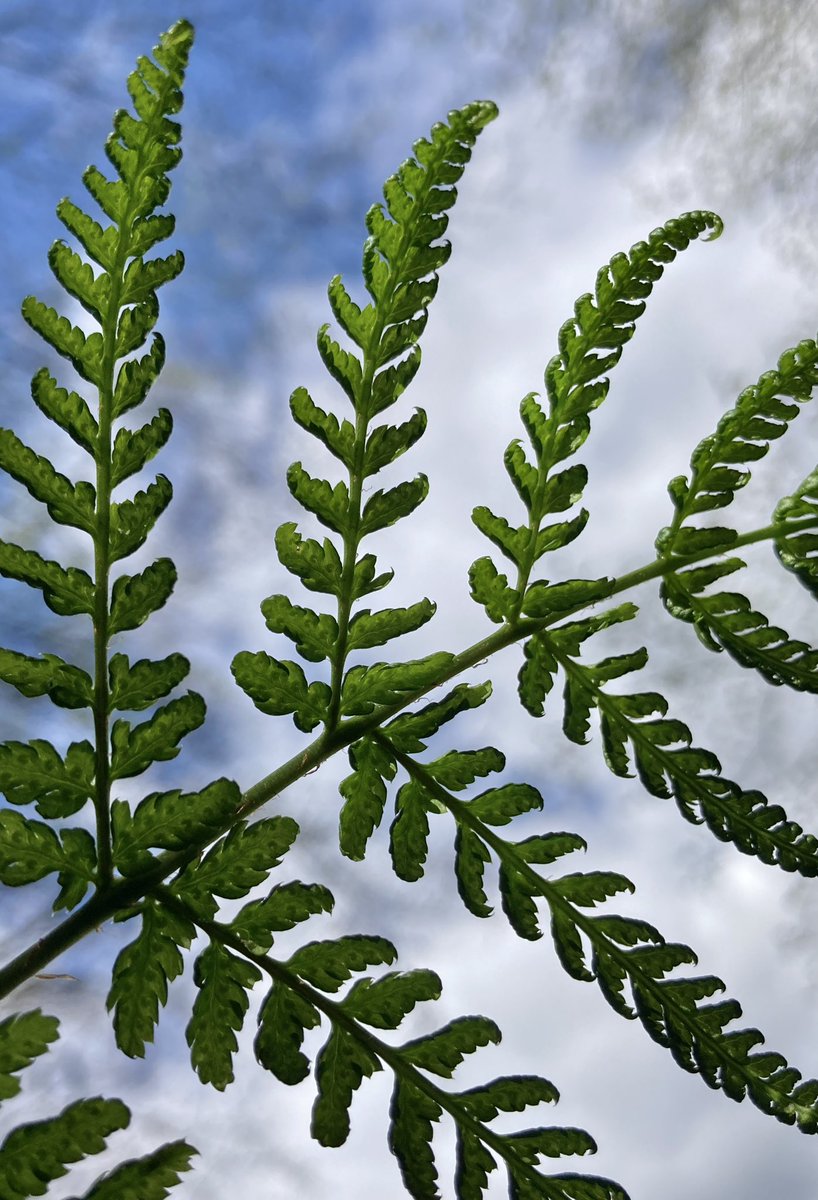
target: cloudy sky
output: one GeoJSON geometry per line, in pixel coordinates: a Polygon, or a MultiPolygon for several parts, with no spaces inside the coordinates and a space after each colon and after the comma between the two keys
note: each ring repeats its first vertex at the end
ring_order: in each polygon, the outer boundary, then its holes
{"type": "MultiPolygon", "coordinates": [[[[286,398],[301,383],[327,407],[340,401],[314,350],[315,329],[329,318],[325,284],[339,270],[357,288],[364,213],[413,142],[450,109],[478,96],[497,99],[502,115],[481,137],[449,226],[454,252],[430,315],[421,373],[402,408],[425,407],[430,429],[395,478],[424,469],[432,482],[428,502],[376,546],[397,577],[385,602],[405,605],[427,594],[439,603],[435,622],[406,645],[406,656],[467,645],[487,632],[485,617],[468,599],[467,566],[487,549],[467,516],[477,503],[518,516],[501,464],[523,394],[538,390],[560,326],[603,262],[685,208],[718,207],[727,229],[719,242],[693,245],[666,272],[619,366],[582,458],[590,470],[588,531],[562,555],[562,575],[620,574],[650,560],[654,533],[670,518],[665,486],[737,393],[817,325],[808,269],[816,250],[803,215],[815,193],[800,80],[815,50],[801,21],[810,4],[783,4],[772,26],[763,4],[510,3],[502,7],[447,0],[407,6],[344,0],[273,4],[191,0],[184,13],[198,26],[183,115],[185,157],[171,195],[187,271],[160,296],[170,363],[154,392],[175,410],[175,435],[157,465],[173,479],[176,499],[146,549],[174,556],[182,577],[172,602],[128,646],[135,654],[183,650],[194,663],[192,681],[208,698],[210,722],[147,787],[177,781],[191,790],[224,773],[250,786],[302,742],[286,721],[262,717],[230,683],[229,662],[238,649],[282,651],[263,626],[258,602],[291,585],[273,552],[275,526],[297,516],[283,477],[291,460],[331,471],[319,448],[289,422],[286,398]]],[[[563,975],[549,942],[516,942],[501,914],[479,923],[460,907],[452,872],[452,828],[440,817],[425,880],[409,886],[390,876],[385,836],[377,836],[365,864],[349,864],[335,848],[341,762],[329,764],[279,801],[303,828],[281,876],[327,883],[336,894],[336,911],[307,934],[382,933],[397,943],[402,968],[430,966],[444,978],[443,1000],[413,1027],[419,1031],[466,1012],[485,1012],[504,1029],[503,1046],[477,1054],[460,1077],[465,1086],[508,1072],[539,1072],[557,1083],[563,1099],[542,1121],[587,1128],[600,1152],[579,1167],[618,1179],[635,1199],[812,1197],[817,1144],[683,1074],[640,1028],[612,1014],[596,988],[563,975]]],[[[514,692],[518,650],[474,672],[495,682],[493,702],[452,731],[462,748],[494,743],[508,756],[507,777],[538,785],[547,805],[524,830],[574,829],[590,843],[582,867],[619,870],[635,881],[637,895],[615,906],[698,950],[701,973],[718,973],[770,1044],[809,1076],[818,1075],[814,885],[766,868],[683,822],[673,807],[606,773],[597,740],[578,748],[562,738],[558,695],[539,723],[520,711],[514,692]]],[[[133,1130],[53,1195],[73,1195],[116,1160],[184,1135],[202,1150],[195,1174],[176,1194],[210,1200],[230,1190],[250,1200],[400,1195],[399,1176],[385,1144],[388,1073],[369,1082],[354,1100],[351,1139],[340,1151],[321,1150],[307,1136],[313,1085],[286,1090],[253,1062],[249,1018],[235,1083],[223,1096],[201,1087],[188,1067],[183,1033],[192,1000],[189,978],[177,984],[146,1063],[117,1056],[104,1007],[112,959],[131,931],[106,926],[56,965],[76,980],[30,983],[14,1001],[60,1015],[65,1039],[25,1076],[24,1099],[4,1112],[4,1123],[50,1112],[77,1095],[119,1095],[134,1108],[133,1130]]],[[[70,472],[78,459],[28,402],[28,382],[44,353],[17,313],[24,294],[62,303],[45,262],[61,194],[82,202],[81,170],[100,150],[134,60],[177,15],[157,0],[136,5],[71,2],[57,7],[10,2],[0,16],[4,226],[0,349],[7,364],[1,418],[70,472]]],[[[813,698],[785,696],[703,648],[661,611],[655,591],[644,589],[640,618],[613,645],[650,647],[649,682],[745,787],[759,787],[810,829],[815,827],[813,698]]],[[[815,417],[807,411],[743,499],[741,529],[758,524],[815,463],[815,417]]],[[[48,619],[5,584],[3,645],[83,657],[82,631],[48,619]]],[[[818,629],[801,590],[757,554],[746,586],[769,618],[815,645],[818,629]]],[[[3,695],[2,737],[83,737],[40,704],[3,695]]],[[[41,887],[2,901],[9,954],[41,930],[51,893],[41,887]]],[[[32,502],[5,485],[0,532],[60,552],[32,502]]],[[[452,1196],[450,1130],[440,1129],[442,1195],[452,1196]]],[[[489,1195],[506,1194],[500,1172],[489,1195]]]]}

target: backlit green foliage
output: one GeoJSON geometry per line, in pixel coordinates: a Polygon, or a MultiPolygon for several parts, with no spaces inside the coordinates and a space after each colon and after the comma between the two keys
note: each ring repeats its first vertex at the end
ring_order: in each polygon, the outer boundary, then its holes
{"type": "MultiPolygon", "coordinates": [[[[171,597],[177,569],[164,557],[129,575],[114,568],[142,547],[173,493],[162,473],[128,498],[114,497],[168,442],[173,420],[165,407],[139,428],[119,423],[145,400],[165,361],[156,291],[182,270],[182,253],[145,257],[174,231],[168,174],[179,162],[181,87],[194,31],[184,20],[173,27],[127,80],[135,115],[118,111],[106,149],[115,179],[90,166],[83,179],[104,223],[64,199],[56,212],[80,250],[57,241],[48,258],[56,279],[99,326],[89,334],[31,296],[23,304],[24,319],[77,371],[83,392],[69,391],[43,367],[31,383],[34,403],[83,450],[91,478],[72,481],[10,430],[0,430],[0,466],[44,506],[48,517],[90,539],[94,572],[46,559],[36,549],[0,542],[0,574],[38,591],[53,613],[85,619],[89,670],[57,656],[0,648],[0,680],[23,693],[87,715],[87,735],[61,753],[42,737],[0,744],[0,884],[16,888],[56,875],[54,909],[73,911],[0,971],[0,995],[7,995],[104,920],[122,921],[133,934],[114,962],[108,999],[117,1045],[129,1057],[145,1056],[172,983],[190,967],[196,993],[185,1035],[199,1080],[222,1092],[232,1081],[239,1036],[252,1009],[257,1063],[280,1084],[295,1086],[313,1076],[312,1137],[329,1148],[347,1140],[353,1094],[384,1068],[394,1076],[387,1137],[407,1192],[418,1200],[440,1196],[433,1132],[444,1115],[455,1124],[458,1200],[483,1200],[493,1170],[504,1167],[512,1200],[625,1200],[621,1186],[585,1172],[555,1172],[542,1161],[593,1153],[596,1144],[584,1130],[546,1125],[499,1132],[494,1118],[558,1100],[556,1087],[540,1075],[500,1077],[462,1091],[450,1084],[463,1060],[502,1037],[488,1016],[463,1015],[430,1032],[397,1031],[442,994],[442,980],[427,968],[396,969],[396,946],[376,932],[314,939],[307,924],[332,913],[335,898],[324,884],[291,878],[286,859],[300,829],[291,816],[254,814],[332,755],[347,751],[351,770],[340,786],[339,846],[348,859],[362,860],[388,811],[391,868],[405,882],[424,876],[432,822],[451,827],[456,890],[470,914],[487,918],[495,886],[513,934],[535,942],[547,932],[561,966],[575,981],[595,982],[615,1013],[638,1022],[684,1071],[806,1133],[818,1133],[818,1081],[806,1081],[752,1029],[735,1027],[742,1011],[717,976],[690,974],[697,955],[642,919],[619,915],[611,904],[635,885],[615,870],[566,870],[561,860],[586,846],[576,833],[544,826],[540,791],[524,780],[489,781],[508,765],[497,746],[436,748],[438,733],[488,703],[492,684],[457,682],[459,675],[512,644],[520,644],[519,698],[527,713],[542,718],[558,676],[564,687],[565,737],[584,744],[597,720],[605,762],[745,854],[808,877],[818,875],[818,841],[760,793],[727,779],[713,750],[699,746],[660,693],[622,684],[649,660],[646,648],[599,658],[593,638],[637,615],[625,592],[656,579],[668,614],[692,625],[703,643],[779,686],[818,692],[818,651],[770,623],[742,593],[711,590],[742,569],[741,546],[764,540],[813,595],[818,595],[818,483],[815,472],[779,503],[767,528],[743,533],[696,518],[729,507],[772,442],[783,435],[818,382],[818,346],[805,339],[748,389],[692,454],[690,474],[670,481],[673,517],[656,541],[657,556],[627,575],[586,579],[535,578],[539,565],[584,533],[586,468],[576,460],[623,350],[667,265],[696,238],[719,236],[722,222],[712,212],[686,212],[607,264],[559,331],[558,352],[545,369],[545,402],[531,392],[519,406],[525,435],[507,448],[504,465],[525,511],[518,524],[479,505],[472,520],[495,548],[470,568],[471,593],[494,627],[472,647],[373,661],[369,653],[425,627],[435,615],[435,601],[423,595],[405,607],[370,607],[394,576],[363,543],[413,513],[430,487],[422,471],[381,489],[367,482],[414,448],[427,426],[423,410],[385,418],[419,371],[420,341],[448,254],[447,215],[477,139],[498,113],[489,101],[467,104],[417,142],[366,217],[362,306],[336,275],[328,287],[336,330],[321,326],[317,350],[341,396],[337,412],[298,387],[289,401],[293,418],[334,459],[330,480],[292,464],[286,481],[308,524],[282,523],[274,543],[295,590],[262,600],[269,633],[289,640],[300,662],[261,649],[238,652],[231,669],[246,698],[270,716],[288,716],[312,741],[244,794],[230,778],[126,799],[117,786],[180,754],[182,740],[205,722],[205,702],[195,693],[175,694],[190,669],[181,653],[133,661],[113,638],[136,629],[171,597]],[[279,953],[279,934],[301,933],[295,949],[279,953]],[[307,1033],[321,1029],[315,1061],[307,1033]]],[[[11,1132],[0,1148],[0,1195],[11,1200],[36,1196],[130,1120],[124,1104],[96,1097],[11,1132]]],[[[189,1168],[193,1148],[179,1141],[115,1169],[94,1183],[84,1200],[161,1200],[189,1168]]],[[[56,1020],[33,1010],[0,1022],[0,1102],[17,1094],[19,1074],[57,1038],[56,1020]]]]}

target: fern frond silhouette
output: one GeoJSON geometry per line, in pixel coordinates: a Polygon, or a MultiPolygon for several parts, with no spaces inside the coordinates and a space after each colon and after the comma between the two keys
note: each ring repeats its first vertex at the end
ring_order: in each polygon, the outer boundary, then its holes
{"type": "MultiPolygon", "coordinates": [[[[584,534],[586,466],[574,460],[664,267],[698,237],[718,237],[722,221],[706,210],[681,214],[605,265],[562,329],[545,374],[546,404],[532,391],[519,406],[525,434],[506,449],[504,465],[526,514],[518,525],[480,504],[472,521],[515,570],[482,555],[468,572],[471,596],[487,613],[489,631],[471,646],[373,662],[370,653],[426,627],[437,607],[425,594],[403,607],[368,608],[394,576],[363,543],[413,514],[430,489],[424,472],[370,492],[366,483],[417,445],[428,423],[421,408],[380,424],[420,369],[420,342],[448,255],[447,218],[476,142],[498,111],[491,101],[467,104],[417,142],[367,215],[362,267],[368,301],[359,305],[338,275],[328,285],[330,307],[346,347],[323,324],[316,346],[347,414],[319,405],[302,386],[290,398],[291,416],[339,464],[342,478],[321,479],[296,461],[286,474],[293,499],[328,531],[320,540],[289,520],[274,535],[279,562],[331,612],[281,592],[260,604],[267,629],[291,643],[302,663],[263,650],[238,652],[231,664],[236,684],[262,713],[289,717],[306,739],[299,751],[244,791],[228,776],[127,799],[121,784],[174,757],[207,715],[198,693],[175,694],[191,669],[181,652],[133,660],[113,643],[164,607],[177,581],[175,564],[163,557],[130,575],[115,567],[142,548],[173,494],[162,473],[125,498],[116,490],[142,472],[171,437],[172,417],[165,407],[136,429],[120,422],[147,398],[165,362],[156,290],[181,272],[183,256],[145,257],[175,230],[164,208],[181,154],[178,115],[193,29],[181,20],[127,80],[135,115],[119,110],[106,148],[116,179],[90,166],[83,180],[105,223],[64,199],[56,212],[81,251],[57,241],[48,257],[54,276],[98,327],[91,332],[30,296],[23,317],[79,374],[81,392],[68,390],[44,367],[31,383],[34,403],[85,452],[91,478],[73,481],[11,430],[0,430],[0,467],[29,491],[51,520],[88,538],[90,570],[0,541],[0,575],[36,590],[56,615],[89,618],[86,663],[0,648],[0,681],[86,717],[89,735],[60,752],[43,737],[0,743],[0,885],[17,888],[56,875],[55,912],[69,911],[0,970],[0,996],[8,996],[100,923],[119,921],[134,932],[113,963],[107,1001],[117,1046],[129,1059],[145,1057],[173,984],[191,966],[193,994],[185,1037],[195,1075],[221,1093],[233,1082],[241,1032],[253,1012],[255,1058],[273,1086],[315,1084],[310,1134],[323,1147],[341,1146],[350,1135],[352,1099],[367,1079],[387,1067],[394,1077],[386,1137],[407,1193],[419,1200],[441,1195],[434,1132],[444,1114],[455,1124],[457,1200],[483,1200],[495,1169],[505,1168],[511,1200],[628,1200],[620,1184],[590,1173],[546,1171],[542,1161],[593,1153],[595,1140],[582,1129],[539,1125],[510,1132],[493,1121],[559,1099],[556,1087],[540,1074],[506,1075],[466,1089],[450,1083],[464,1060],[502,1037],[493,1019],[458,1015],[436,1028],[414,1024],[417,1006],[438,1002],[444,982],[430,967],[397,968],[397,947],[378,931],[311,938],[309,921],[332,916],[336,898],[324,882],[292,878],[288,859],[300,826],[288,813],[258,814],[330,757],[347,752],[351,770],[340,784],[339,849],[348,860],[364,860],[389,809],[388,849],[394,875],[411,884],[427,872],[433,822],[452,821],[455,890],[473,917],[490,918],[495,894],[515,936],[535,943],[547,928],[559,964],[577,982],[596,982],[605,1000],[710,1087],[812,1135],[818,1131],[818,1085],[765,1046],[761,1031],[735,1027],[742,1010],[716,975],[691,976],[695,950],[666,938],[649,920],[611,911],[608,903],[636,887],[616,870],[563,871],[561,860],[587,846],[575,831],[547,828],[541,791],[527,781],[487,782],[507,768],[502,748],[433,743],[491,701],[492,684],[459,678],[509,646],[522,647],[518,697],[528,715],[543,718],[558,675],[564,686],[563,729],[569,741],[586,743],[596,713],[606,765],[746,854],[806,877],[818,876],[818,841],[765,796],[731,781],[658,690],[616,690],[649,661],[647,648],[588,659],[591,641],[638,615],[626,592],[656,580],[668,614],[693,626],[701,641],[778,687],[818,692],[818,651],[768,621],[743,594],[710,589],[743,568],[741,548],[764,540],[813,597],[818,596],[818,477],[814,471],[779,502],[766,528],[743,531],[694,519],[730,507],[772,442],[783,436],[818,382],[816,342],[803,340],[740,397],[669,488],[675,514],[643,565],[618,576],[608,563],[594,579],[536,577],[537,566],[584,534]]],[[[57,1116],[18,1126],[0,1147],[0,1194],[13,1200],[37,1196],[131,1120],[120,1100],[78,1099],[57,1116]]],[[[100,1176],[84,1200],[160,1200],[181,1181],[197,1151],[178,1140],[100,1176]]],[[[18,1076],[57,1039],[57,1021],[35,1009],[0,1021],[0,1102],[17,1095],[18,1076]]]]}

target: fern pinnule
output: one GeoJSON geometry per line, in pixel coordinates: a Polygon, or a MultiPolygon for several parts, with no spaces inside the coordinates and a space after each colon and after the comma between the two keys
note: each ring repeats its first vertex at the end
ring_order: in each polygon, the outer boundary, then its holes
{"type": "Polygon", "coordinates": [[[572,518],[542,527],[544,517],[568,511],[580,500],[587,480],[587,469],[579,463],[554,473],[554,468],[577,452],[590,434],[590,413],[606,399],[610,383],[604,374],[616,365],[645,308],[645,301],[667,264],[694,239],[707,231],[709,240],[720,235],[723,223],[715,213],[699,211],[686,213],[653,231],[647,240],[634,245],[628,254],[617,254],[597,274],[595,295],[585,294],[576,301],[574,316],[564,323],[559,332],[559,353],[550,360],[545,373],[548,412],[544,410],[534,392],[524,397],[519,410],[535,456],[532,464],[518,439],[509,444],[503,462],[528,515],[527,524],[516,527],[484,506],[478,506],[471,515],[475,524],[517,568],[513,586],[487,556],[477,560],[470,570],[471,593],[476,602],[484,606],[492,622],[517,622],[523,609],[533,567],[544,554],[560,549],[580,535],[589,517],[585,508],[572,518]]]}
{"type": "Polygon", "coordinates": [[[393,691],[386,674],[425,670],[432,678],[437,661],[345,669],[351,652],[382,645],[429,622],[436,607],[427,597],[405,608],[354,611],[356,601],[390,583],[392,571],[378,573],[374,554],[358,555],[362,540],[408,516],[425,498],[429,487],[425,475],[364,496],[363,484],[413,446],[425,431],[426,415],[419,409],[402,424],[370,426],[375,417],[395,403],[416,374],[420,361],[419,338],[425,326],[428,307],[437,292],[438,272],[449,258],[450,245],[442,240],[459,181],[477,136],[497,112],[493,104],[476,102],[449,114],[448,124],[438,124],[384,186],[385,207],[376,203],[367,214],[368,239],[363,253],[363,276],[372,302],[360,309],[336,275],[328,287],[333,314],[360,354],[343,349],[323,325],[318,334],[319,355],[353,407],[355,424],[319,407],[303,387],[291,394],[290,406],[294,420],[317,439],[346,467],[349,482],[316,479],[298,462],[290,467],[286,479],[294,498],[342,541],[340,547],[328,536],[322,543],[301,536],[293,522],[282,525],[275,536],[279,559],[308,589],[336,597],[337,616],[294,605],[285,595],[270,596],[261,607],[270,631],[290,637],[304,659],[330,663],[330,681],[309,683],[299,665],[263,654],[240,653],[233,662],[235,679],[262,711],[292,714],[297,727],[308,731],[321,722],[333,730],[341,719],[386,703],[393,691]]]}

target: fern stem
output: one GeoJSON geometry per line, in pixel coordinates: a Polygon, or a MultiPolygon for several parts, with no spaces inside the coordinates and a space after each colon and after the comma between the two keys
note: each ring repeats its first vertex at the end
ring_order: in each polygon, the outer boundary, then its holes
{"type": "MultiPolygon", "coordinates": [[[[148,871],[113,883],[0,970],[0,999],[34,975],[99,924],[113,917],[120,907],[143,898],[148,889],[166,879],[232,827],[236,819],[246,819],[336,753],[366,735],[378,735],[379,726],[401,712],[428,691],[429,687],[408,696],[393,705],[380,707],[375,713],[342,721],[332,732],[324,732],[306,747],[245,791],[239,811],[220,830],[213,830],[205,840],[193,843],[183,852],[166,852],[159,855],[148,871]]],[[[582,605],[547,618],[523,618],[516,627],[504,626],[455,655],[432,686],[437,687],[479,664],[501,650],[579,611],[582,605]]],[[[671,562],[665,559],[656,560],[617,579],[612,595],[713,556],[702,553],[678,558],[671,562]]],[[[780,535],[781,525],[772,525],[739,537],[729,550],[780,535]]],[[[811,519],[787,524],[787,532],[814,527],[811,519]]]]}
{"type": "Polygon", "coordinates": [[[96,836],[100,886],[104,887],[111,881],[113,873],[110,816],[109,684],[108,669],[109,620],[112,421],[117,322],[127,239],[121,228],[115,269],[111,274],[111,292],[109,305],[103,324],[103,381],[99,389],[98,434],[96,444],[96,523],[94,541],[95,579],[93,631],[94,639],[94,716],[96,763],[95,778],[96,836]]]}
{"type": "Polygon", "coordinates": [[[365,1047],[374,1056],[389,1066],[394,1075],[409,1082],[450,1115],[457,1125],[465,1129],[492,1150],[505,1162],[513,1166],[515,1178],[525,1177],[537,1190],[537,1194],[557,1200],[565,1200],[565,1191],[558,1180],[553,1182],[526,1162],[503,1137],[471,1115],[456,1093],[447,1093],[401,1055],[401,1049],[384,1042],[344,1010],[342,1004],[334,1001],[307,983],[283,963],[266,954],[253,951],[225,924],[200,917],[192,908],[164,886],[154,889],[155,898],[176,915],[197,927],[213,941],[232,949],[264,971],[271,979],[291,990],[365,1047]]]}

